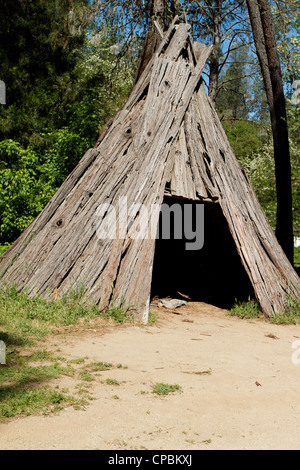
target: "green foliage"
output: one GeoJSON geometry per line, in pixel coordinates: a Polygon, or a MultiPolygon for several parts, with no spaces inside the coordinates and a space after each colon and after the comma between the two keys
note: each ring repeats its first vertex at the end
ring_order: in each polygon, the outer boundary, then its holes
{"type": "Polygon", "coordinates": [[[106,384],[111,385],[117,386],[120,385],[120,382],[115,379],[108,378],[105,380],[106,384]]]}
{"type": "Polygon", "coordinates": [[[293,211],[294,231],[294,236],[300,237],[300,136],[299,132],[300,110],[300,105],[295,105],[288,102],[288,123],[290,146],[292,176],[292,180],[293,211]]]}
{"type": "Polygon", "coordinates": [[[7,86],[7,106],[0,106],[0,116],[1,124],[0,139],[6,139],[11,138],[26,144],[33,135],[60,126],[65,118],[65,96],[73,80],[73,71],[77,61],[77,52],[85,40],[88,15],[81,15],[81,27],[76,27],[76,18],[80,12],[84,13],[88,8],[88,0],[72,0],[72,7],[67,0],[58,1],[52,0],[38,0],[31,2],[20,0],[6,0],[1,7],[0,32],[0,76],[7,86]]]}
{"type": "Polygon", "coordinates": [[[44,159],[44,163],[42,169],[42,173],[45,179],[47,178],[53,189],[60,186],[79,161],[88,148],[90,143],[87,137],[81,135],[68,127],[65,127],[43,136],[45,140],[45,153],[42,157],[40,149],[38,149],[40,156],[40,166],[44,159]]]}
{"type": "Polygon", "coordinates": [[[153,393],[159,395],[167,395],[178,391],[182,391],[182,388],[177,384],[157,383],[156,383],[153,388],[153,393]]]}
{"type": "Polygon", "coordinates": [[[17,237],[29,224],[38,213],[43,209],[86,150],[87,142],[67,128],[63,128],[44,136],[45,141],[44,148],[29,146],[25,149],[20,143],[10,139],[0,142],[0,191],[1,195],[0,204],[0,244],[12,243],[17,237]]]}
{"type": "Polygon", "coordinates": [[[287,93],[289,97],[292,92],[292,85],[295,79],[299,79],[300,71],[300,44],[299,29],[300,25],[299,8],[299,4],[298,0],[278,0],[272,5],[273,9],[273,16],[275,27],[278,51],[279,53],[283,77],[284,82],[288,89],[287,93]]]}
{"type": "MultiPolygon", "coordinates": [[[[67,404],[76,402],[80,403],[80,400],[74,398],[45,386],[38,388],[30,388],[11,386],[4,385],[2,388],[0,384],[0,421],[17,416],[24,415],[31,415],[41,412],[45,413],[50,411],[54,412],[64,408],[67,404]]],[[[54,378],[56,376],[46,372],[39,379],[36,375],[36,371],[32,370],[33,374],[28,376],[28,380],[32,381],[36,384],[46,379],[54,378]]]]}
{"type": "Polygon", "coordinates": [[[235,304],[233,308],[227,313],[232,316],[238,316],[239,318],[246,319],[258,318],[263,316],[259,303],[257,301],[251,300],[249,299],[248,301],[244,302],[239,302],[235,304]]]}
{"type": "Polygon", "coordinates": [[[276,224],[276,197],[275,174],[275,167],[272,149],[272,145],[266,144],[261,151],[255,154],[244,155],[238,159],[245,170],[252,184],[254,190],[259,200],[261,205],[265,212],[269,222],[273,229],[275,230],[276,224]]]}
{"type": "Polygon", "coordinates": [[[155,313],[151,311],[149,311],[148,320],[148,324],[151,325],[155,324],[157,322],[158,318],[158,317],[157,313],[155,313]]]}
{"type": "Polygon", "coordinates": [[[262,318],[266,321],[276,324],[299,324],[300,318],[300,296],[297,298],[291,296],[287,296],[287,304],[284,313],[273,316],[268,317],[264,316],[261,310],[260,306],[258,302],[249,298],[247,302],[237,302],[232,309],[228,311],[228,314],[232,316],[236,316],[242,319],[249,319],[262,318]]]}
{"type": "Polygon", "coordinates": [[[294,265],[297,270],[300,276],[300,247],[294,247],[294,265]]]}
{"type": "Polygon", "coordinates": [[[132,308],[129,306],[126,307],[123,303],[123,301],[118,302],[114,301],[110,307],[105,311],[102,312],[102,316],[105,318],[110,318],[113,320],[117,323],[132,322],[134,318],[132,312],[132,308]]]}
{"type": "Polygon", "coordinates": [[[10,244],[11,243],[5,242],[4,244],[0,244],[0,256],[9,248],[10,244]]]}
{"type": "Polygon", "coordinates": [[[0,142],[0,191],[1,195],[0,204],[0,245],[13,242],[45,206],[76,165],[89,146],[89,139],[66,127],[47,134],[40,134],[40,145],[30,145],[25,148],[20,143],[10,139],[0,142]]]}
{"type": "MultiPolygon", "coordinates": [[[[25,292],[18,292],[15,287],[0,290],[0,340],[4,341],[6,346],[6,365],[0,366],[0,421],[20,415],[28,415],[42,412],[46,413],[56,411],[71,404],[75,406],[85,404],[88,398],[82,388],[77,393],[86,395],[80,399],[67,395],[65,390],[53,390],[48,384],[49,380],[64,374],[75,377],[76,373],[74,366],[83,363],[83,359],[66,362],[65,358],[58,357],[45,349],[40,349],[40,344],[45,348],[45,337],[50,334],[59,334],[74,325],[80,325],[84,328],[83,320],[87,320],[89,329],[93,320],[97,320],[101,314],[97,308],[83,303],[83,289],[81,284],[60,300],[52,301],[39,298],[29,298],[25,292]]],[[[86,382],[94,380],[94,373],[114,368],[127,370],[126,366],[99,361],[85,364],[77,374],[77,378],[86,382]]],[[[116,381],[111,380],[110,385],[118,385],[116,381]]]]}
{"type": "MultiPolygon", "coordinates": [[[[271,142],[263,145],[261,149],[257,148],[257,150],[252,153],[247,145],[246,140],[243,140],[245,151],[239,151],[238,141],[232,142],[233,137],[228,136],[231,141],[234,149],[237,148],[237,156],[242,166],[245,170],[251,182],[255,192],[262,206],[273,229],[276,227],[276,193],[275,166],[273,152],[273,146],[271,142]]],[[[291,110],[289,114],[290,153],[291,160],[293,212],[294,235],[300,237],[300,143],[298,135],[295,131],[297,117],[294,116],[296,110],[291,110]]]]}
{"type": "MultiPolygon", "coordinates": [[[[0,254],[11,244],[46,205],[89,147],[93,146],[103,126],[124,104],[132,86],[143,36],[149,22],[150,2],[122,2],[118,0],[92,3],[87,0],[57,1],[38,0],[33,2],[7,0],[2,6],[0,22],[0,78],[7,84],[7,104],[0,106],[0,218],[0,254]]],[[[217,102],[218,110],[231,145],[250,179],[272,226],[276,225],[276,199],[273,157],[271,145],[268,141],[267,121],[265,117],[265,103],[261,93],[262,82],[256,74],[252,82],[248,75],[257,69],[256,64],[247,65],[253,58],[238,33],[233,41],[229,64],[221,67],[221,87],[217,102]],[[254,122],[254,113],[260,123],[254,122]],[[265,126],[260,126],[262,118],[265,126]]],[[[297,24],[296,10],[285,7],[280,0],[276,11],[279,37],[288,39],[279,43],[284,69],[284,77],[288,82],[298,68],[297,39],[294,34],[297,24]]],[[[289,133],[290,131],[295,235],[300,235],[299,184],[300,177],[299,106],[289,104],[289,133]]],[[[204,8],[208,2],[187,2],[187,12],[192,22],[194,35],[210,36],[211,9],[204,8]]],[[[222,30],[225,35],[234,22],[229,2],[224,8],[222,30]]],[[[289,4],[295,5],[295,0],[289,0],[289,4]]]]}
{"type": "Polygon", "coordinates": [[[248,115],[249,81],[248,72],[248,64],[250,60],[248,51],[249,47],[243,43],[239,43],[235,46],[235,50],[231,54],[231,60],[224,74],[220,77],[219,84],[219,92],[217,98],[217,107],[220,113],[227,119],[231,119],[235,120],[246,119],[248,115]]]}
{"type": "Polygon", "coordinates": [[[37,338],[41,338],[47,334],[54,327],[73,325],[83,318],[88,320],[99,317],[99,311],[97,307],[86,304],[79,298],[72,294],[66,295],[59,300],[55,301],[41,299],[40,297],[31,298],[24,292],[18,292],[14,286],[0,291],[1,326],[5,329],[6,333],[0,332],[0,339],[8,343],[12,337],[12,342],[25,341],[30,345],[37,338]]]}
{"type": "Polygon", "coordinates": [[[45,177],[45,167],[41,165],[37,154],[31,148],[25,149],[18,143],[12,140],[0,141],[0,191],[1,195],[0,204],[0,244],[10,243],[23,231],[32,220],[43,208],[54,193],[56,189],[45,177]]]}
{"type": "Polygon", "coordinates": [[[287,305],[285,313],[280,315],[276,315],[275,317],[271,318],[272,323],[279,324],[297,324],[297,326],[300,322],[300,296],[297,297],[299,298],[296,298],[288,297],[287,301],[287,305]]]}
{"type": "MultiPolygon", "coordinates": [[[[249,178],[262,207],[265,212],[269,222],[274,230],[276,226],[276,192],[275,165],[273,153],[273,144],[270,139],[271,133],[268,127],[262,127],[258,122],[252,121],[227,121],[222,121],[223,126],[234,152],[249,178]]],[[[300,149],[299,126],[300,108],[288,102],[288,125],[290,141],[290,151],[292,178],[293,215],[294,233],[295,236],[300,236],[300,149]]]]}
{"type": "Polygon", "coordinates": [[[127,57],[121,56],[117,53],[118,46],[112,43],[113,39],[106,30],[102,31],[97,30],[90,38],[86,40],[85,47],[80,53],[78,62],[74,71],[77,81],[70,91],[70,97],[73,104],[68,106],[68,120],[71,130],[83,138],[88,139],[90,145],[94,145],[100,130],[106,123],[109,118],[114,117],[118,110],[124,105],[133,85],[135,65],[130,62],[127,57]]]}
{"type": "Polygon", "coordinates": [[[92,363],[87,365],[88,369],[93,372],[99,371],[103,371],[108,370],[113,367],[113,364],[105,362],[94,362],[92,363]]]}
{"type": "Polygon", "coordinates": [[[260,128],[259,124],[254,121],[243,120],[231,121],[226,121],[226,118],[222,123],[227,136],[237,158],[243,159],[244,158],[250,157],[255,153],[259,152],[262,148],[266,140],[266,132],[260,128]]]}

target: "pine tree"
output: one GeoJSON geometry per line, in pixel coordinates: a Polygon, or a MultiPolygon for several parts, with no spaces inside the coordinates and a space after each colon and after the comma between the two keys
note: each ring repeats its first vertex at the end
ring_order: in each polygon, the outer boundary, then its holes
{"type": "Polygon", "coordinates": [[[64,124],[64,95],[72,80],[72,73],[76,64],[76,52],[83,43],[86,34],[85,27],[89,19],[88,0],[57,1],[53,0],[38,0],[31,2],[20,0],[4,0],[1,5],[0,28],[0,78],[5,82],[7,92],[6,105],[0,108],[1,127],[0,132],[0,139],[11,138],[26,142],[35,134],[64,124]]]}

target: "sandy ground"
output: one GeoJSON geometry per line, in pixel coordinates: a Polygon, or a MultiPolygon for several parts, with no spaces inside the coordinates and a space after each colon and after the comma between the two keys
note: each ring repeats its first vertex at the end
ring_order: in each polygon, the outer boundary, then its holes
{"type": "MultiPolygon", "coordinates": [[[[95,374],[90,390],[94,399],[83,409],[77,410],[70,406],[56,414],[20,418],[0,425],[0,449],[57,450],[123,450],[140,449],[159,450],[300,449],[300,367],[294,359],[298,359],[297,349],[293,349],[292,343],[300,338],[300,326],[282,326],[272,325],[260,320],[251,321],[230,317],[223,310],[201,303],[191,303],[177,310],[179,314],[170,313],[160,308],[157,322],[154,326],[113,326],[104,333],[97,330],[78,335],[72,334],[59,341],[60,354],[69,359],[85,358],[89,361],[104,361],[124,366],[95,374]],[[180,385],[182,391],[163,396],[152,394],[153,385],[158,382],[180,385]],[[118,380],[119,385],[110,385],[105,382],[106,378],[118,380]]],[[[74,379],[65,376],[56,383],[60,386],[72,388],[74,379]]]]}

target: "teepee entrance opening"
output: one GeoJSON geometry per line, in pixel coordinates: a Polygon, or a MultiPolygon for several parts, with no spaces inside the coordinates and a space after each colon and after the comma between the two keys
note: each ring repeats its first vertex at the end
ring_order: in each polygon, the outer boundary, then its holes
{"type": "MultiPolygon", "coordinates": [[[[186,300],[207,302],[222,308],[231,308],[236,300],[246,300],[253,295],[253,289],[248,276],[242,264],[231,235],[225,218],[218,203],[189,201],[191,200],[164,197],[163,205],[170,207],[170,219],[171,227],[169,239],[157,238],[156,242],[153,267],[151,290],[151,298],[157,297],[162,298],[168,297],[186,300]],[[204,242],[201,249],[193,250],[186,250],[187,244],[191,242],[191,226],[188,232],[188,239],[185,235],[184,224],[184,207],[192,206],[193,222],[192,231],[199,233],[201,221],[196,219],[196,207],[200,203],[204,208],[204,242]],[[177,240],[174,231],[174,225],[176,214],[182,215],[182,238],[177,240]],[[174,204],[178,207],[178,212],[171,210],[174,204]]],[[[161,211],[159,224],[160,230],[162,226],[162,219],[165,215],[161,211]]]]}

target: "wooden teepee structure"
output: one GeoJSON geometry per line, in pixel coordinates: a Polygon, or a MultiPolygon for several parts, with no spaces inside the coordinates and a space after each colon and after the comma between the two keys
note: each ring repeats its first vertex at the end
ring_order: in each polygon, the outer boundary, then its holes
{"type": "MultiPolygon", "coordinates": [[[[299,279],[279,245],[249,182],[233,153],[217,115],[208,98],[201,80],[202,71],[211,49],[200,43],[192,43],[187,23],[177,25],[173,21],[155,53],[141,74],[125,106],[104,131],[94,148],[88,150],[79,163],[44,209],[0,259],[1,284],[14,283],[20,289],[26,288],[30,295],[50,296],[54,291],[59,296],[80,282],[84,283],[87,297],[93,299],[101,309],[107,308],[113,300],[123,300],[125,305],[135,306],[137,317],[146,323],[148,316],[155,238],[139,238],[131,236],[143,223],[142,211],[138,210],[125,220],[119,221],[124,236],[99,238],[99,226],[110,223],[110,210],[99,210],[116,204],[126,196],[128,205],[141,204],[149,210],[155,205],[159,207],[169,187],[169,195],[196,201],[210,201],[220,206],[243,265],[262,309],[268,316],[284,311],[288,296],[297,296],[299,292],[299,279]]],[[[158,223],[159,212],[152,215],[152,223],[158,223]]]]}

